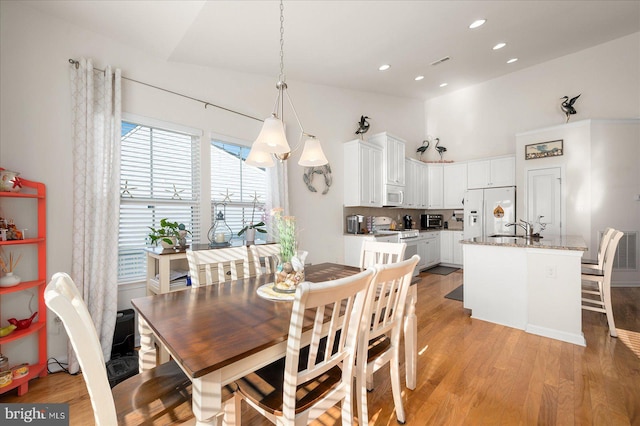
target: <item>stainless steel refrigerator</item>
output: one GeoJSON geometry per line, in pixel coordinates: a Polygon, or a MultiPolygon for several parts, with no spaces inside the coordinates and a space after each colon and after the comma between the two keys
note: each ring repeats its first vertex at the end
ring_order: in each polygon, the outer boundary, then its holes
{"type": "Polygon", "coordinates": [[[464,238],[467,239],[477,237],[496,235],[515,235],[516,226],[506,227],[505,224],[516,222],[516,194],[515,187],[499,187],[501,188],[479,189],[469,190],[465,192],[464,203],[464,238]]]}

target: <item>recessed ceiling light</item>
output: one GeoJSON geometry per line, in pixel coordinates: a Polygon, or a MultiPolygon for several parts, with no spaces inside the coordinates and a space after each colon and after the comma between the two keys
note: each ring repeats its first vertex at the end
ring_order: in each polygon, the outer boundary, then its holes
{"type": "Polygon", "coordinates": [[[422,75],[418,75],[420,76],[416,76],[414,80],[417,81],[423,80],[424,78],[424,76],[422,75]]]}
{"type": "Polygon", "coordinates": [[[389,70],[390,66],[389,64],[384,64],[379,67],[380,72],[381,71],[389,70]]]}
{"type": "Polygon", "coordinates": [[[446,83],[442,83],[441,82],[440,87],[444,87],[448,85],[448,83],[444,82],[446,83]]]}
{"type": "Polygon", "coordinates": [[[514,63],[514,62],[518,61],[518,58],[512,58],[508,60],[507,63],[508,64],[514,63]]]}
{"type": "Polygon", "coordinates": [[[497,50],[502,48],[506,46],[506,43],[502,42],[501,42],[497,44],[493,47],[493,50],[497,50]]]}
{"type": "Polygon", "coordinates": [[[471,24],[469,26],[470,29],[474,29],[479,27],[483,25],[486,21],[485,19],[480,19],[475,21],[471,24]]]}

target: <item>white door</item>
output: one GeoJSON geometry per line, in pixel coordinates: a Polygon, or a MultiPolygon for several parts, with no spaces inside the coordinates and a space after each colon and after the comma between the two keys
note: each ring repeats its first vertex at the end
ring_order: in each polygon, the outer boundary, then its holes
{"type": "MultiPolygon", "coordinates": [[[[534,223],[538,223],[538,217],[543,216],[539,221],[547,224],[543,234],[556,235],[563,235],[561,219],[561,189],[562,185],[561,174],[561,168],[555,167],[556,168],[535,169],[527,171],[527,221],[534,223]]],[[[535,232],[538,232],[539,226],[534,226],[535,232]]]]}

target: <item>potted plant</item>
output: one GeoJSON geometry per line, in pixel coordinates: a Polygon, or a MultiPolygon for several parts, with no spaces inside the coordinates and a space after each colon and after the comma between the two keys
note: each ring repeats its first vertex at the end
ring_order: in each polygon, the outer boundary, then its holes
{"type": "Polygon", "coordinates": [[[149,227],[151,231],[148,235],[152,244],[157,244],[159,240],[161,244],[164,248],[171,248],[176,245],[178,238],[182,238],[186,233],[190,233],[185,227],[185,225],[177,222],[172,222],[165,218],[161,219],[159,228],[149,227]]]}
{"type": "Polygon", "coordinates": [[[256,205],[258,198],[257,194],[254,197],[252,212],[251,217],[251,221],[242,228],[237,234],[239,236],[246,232],[246,241],[255,241],[255,231],[262,233],[267,233],[266,229],[260,228],[265,226],[264,220],[254,224],[254,218],[256,205]]]}

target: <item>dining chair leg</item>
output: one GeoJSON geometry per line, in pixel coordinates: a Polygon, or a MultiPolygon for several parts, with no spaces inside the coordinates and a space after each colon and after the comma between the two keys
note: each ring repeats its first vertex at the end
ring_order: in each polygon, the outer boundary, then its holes
{"type": "Polygon", "coordinates": [[[366,372],[362,371],[357,365],[356,370],[355,391],[357,407],[358,419],[358,426],[367,426],[368,424],[367,394],[366,384],[367,378],[366,372]]]}
{"type": "Polygon", "coordinates": [[[605,285],[603,291],[600,292],[603,296],[605,307],[606,315],[608,323],[610,335],[612,337],[617,337],[617,333],[615,325],[614,317],[612,307],[610,286],[605,285]]]}
{"type": "Polygon", "coordinates": [[[373,391],[374,387],[373,377],[373,373],[369,371],[368,370],[366,377],[366,390],[369,392],[373,391]]]}
{"type": "Polygon", "coordinates": [[[345,396],[341,403],[341,415],[342,425],[349,426],[353,426],[353,392],[347,391],[345,396]]]}
{"type": "Polygon", "coordinates": [[[400,380],[399,357],[400,355],[398,346],[396,346],[394,350],[394,354],[393,359],[389,361],[390,367],[390,373],[391,377],[392,391],[395,407],[397,419],[398,423],[403,424],[406,422],[403,406],[402,397],[401,393],[402,391],[400,380]]]}

